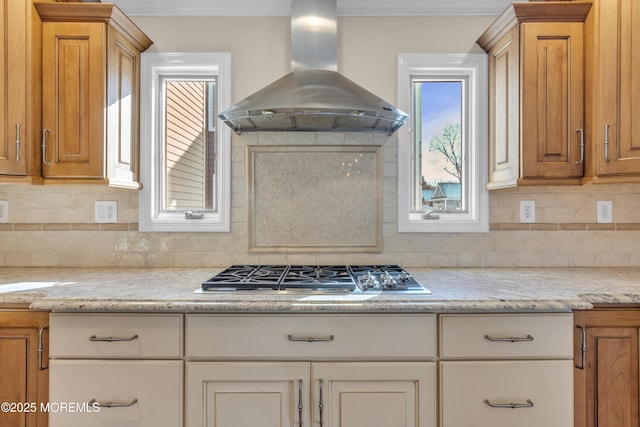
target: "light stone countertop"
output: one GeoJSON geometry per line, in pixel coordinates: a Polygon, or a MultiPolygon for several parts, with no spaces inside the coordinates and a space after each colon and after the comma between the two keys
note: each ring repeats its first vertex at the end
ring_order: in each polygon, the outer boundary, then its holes
{"type": "Polygon", "coordinates": [[[68,311],[226,312],[370,312],[425,311],[434,312],[467,311],[566,311],[592,308],[594,304],[640,304],[640,268],[406,268],[410,273],[433,293],[416,295],[368,294],[334,295],[318,294],[276,295],[269,293],[250,292],[246,294],[194,293],[200,287],[200,283],[219,272],[221,268],[137,269],[109,268],[14,268],[0,268],[0,306],[27,306],[33,309],[68,311]]]}

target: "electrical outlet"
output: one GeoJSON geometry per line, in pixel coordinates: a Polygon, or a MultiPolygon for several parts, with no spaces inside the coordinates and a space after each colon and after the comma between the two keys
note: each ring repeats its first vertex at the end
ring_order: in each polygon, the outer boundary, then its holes
{"type": "Polygon", "coordinates": [[[597,201],[597,223],[612,223],[612,201],[597,201]]]}
{"type": "Polygon", "coordinates": [[[117,201],[95,201],[95,223],[117,223],[117,201]]]}
{"type": "Polygon", "coordinates": [[[7,201],[0,201],[0,223],[7,223],[8,221],[8,206],[9,202],[7,201]]]}
{"type": "Polygon", "coordinates": [[[520,223],[535,223],[535,201],[520,201],[520,223]]]}

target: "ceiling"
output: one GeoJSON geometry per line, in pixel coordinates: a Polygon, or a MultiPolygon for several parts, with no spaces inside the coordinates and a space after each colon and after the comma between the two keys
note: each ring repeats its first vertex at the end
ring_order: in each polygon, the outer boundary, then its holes
{"type": "MultiPolygon", "coordinates": [[[[113,0],[124,12],[131,16],[289,16],[291,0],[135,0],[113,0]]],[[[474,15],[495,16],[500,14],[511,2],[510,0],[358,0],[338,0],[338,14],[344,16],[417,16],[474,15]]]]}

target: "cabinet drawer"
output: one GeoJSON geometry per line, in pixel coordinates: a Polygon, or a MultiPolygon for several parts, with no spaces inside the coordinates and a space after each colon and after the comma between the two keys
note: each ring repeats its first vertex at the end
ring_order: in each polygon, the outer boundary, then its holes
{"type": "Polygon", "coordinates": [[[67,357],[78,358],[179,358],[182,354],[182,315],[178,314],[131,315],[119,314],[94,314],[52,313],[50,320],[50,357],[55,358],[67,357]]]}
{"type": "Polygon", "coordinates": [[[176,426],[182,425],[182,415],[183,363],[179,361],[133,361],[61,360],[57,359],[50,362],[50,405],[71,402],[78,406],[73,411],[57,410],[54,405],[49,412],[49,427],[71,427],[176,426]],[[107,408],[108,402],[114,405],[107,408]]]}
{"type": "Polygon", "coordinates": [[[474,358],[472,359],[523,358],[539,357],[544,358],[571,358],[573,354],[573,317],[569,312],[560,314],[541,314],[445,315],[441,315],[441,357],[451,359],[474,358]]]}
{"type": "Polygon", "coordinates": [[[526,361],[470,362],[453,361],[441,363],[441,427],[491,426],[496,427],[538,427],[542,426],[573,427],[573,363],[568,361],[526,361]],[[521,407],[512,408],[511,403],[521,407]]]}
{"type": "Polygon", "coordinates": [[[434,358],[436,354],[436,315],[322,315],[186,315],[186,357],[194,359],[203,358],[232,359],[282,359],[289,360],[333,358],[346,359],[356,358],[360,360],[391,358],[398,360],[419,358],[424,359],[434,358]]]}

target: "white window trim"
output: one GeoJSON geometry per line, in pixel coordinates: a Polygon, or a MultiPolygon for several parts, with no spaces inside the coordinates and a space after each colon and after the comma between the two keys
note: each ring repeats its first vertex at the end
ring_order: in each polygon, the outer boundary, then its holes
{"type": "Polygon", "coordinates": [[[217,111],[222,111],[230,106],[231,78],[231,53],[143,53],[141,63],[141,125],[140,170],[143,187],[139,194],[139,231],[176,232],[230,232],[231,166],[231,130],[219,118],[216,126],[217,132],[216,185],[214,206],[218,207],[215,212],[205,212],[203,219],[186,219],[184,213],[162,211],[161,165],[164,164],[159,139],[161,135],[159,115],[162,110],[160,104],[161,77],[166,75],[177,76],[188,76],[217,77],[217,111]]]}
{"type": "Polygon", "coordinates": [[[468,114],[469,142],[467,154],[468,160],[466,183],[469,187],[468,196],[468,210],[464,213],[438,213],[437,219],[423,219],[422,213],[412,212],[413,164],[414,149],[411,136],[412,128],[411,120],[398,131],[398,232],[488,232],[489,225],[488,192],[486,188],[487,176],[487,143],[488,125],[487,121],[488,95],[487,58],[486,54],[400,54],[398,58],[398,100],[399,108],[405,111],[412,111],[411,83],[413,78],[452,76],[467,77],[469,86],[468,114]]]}

